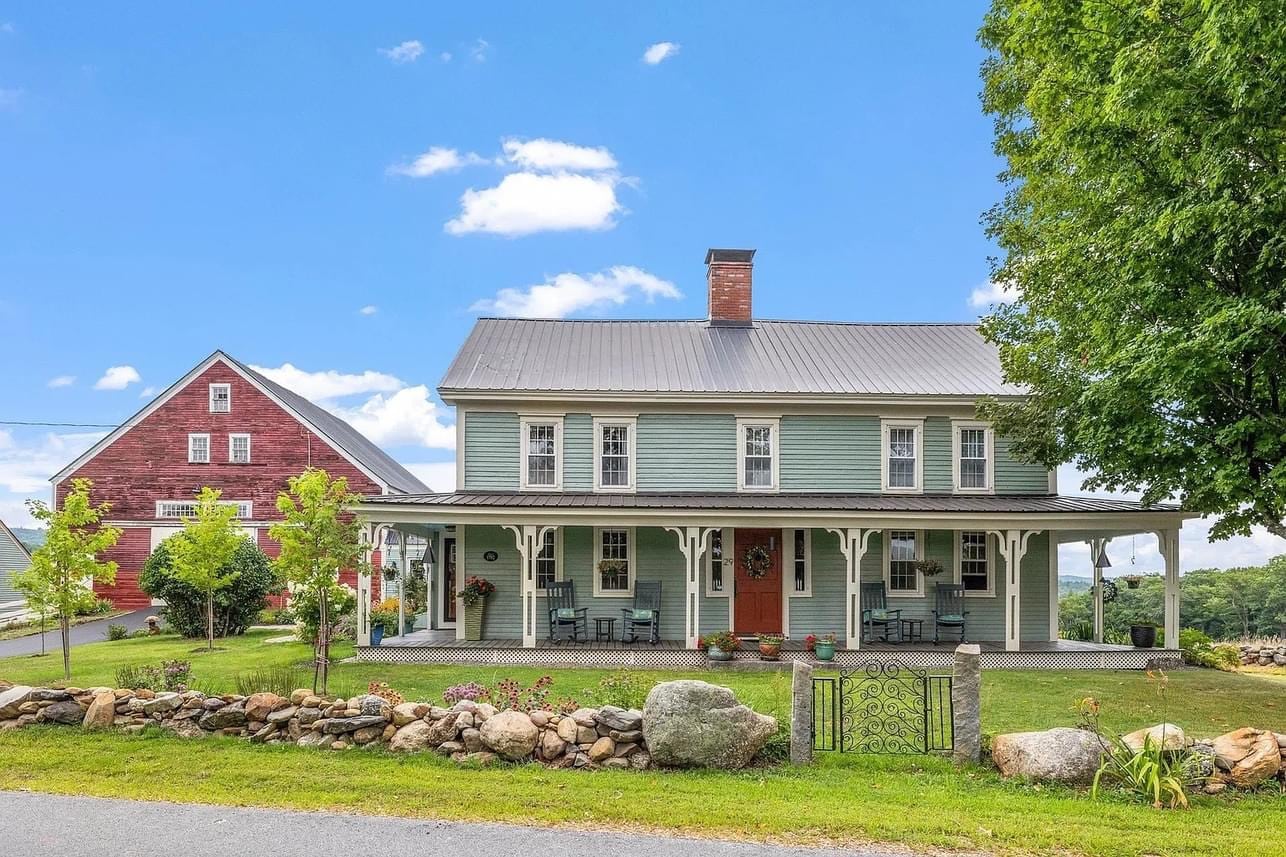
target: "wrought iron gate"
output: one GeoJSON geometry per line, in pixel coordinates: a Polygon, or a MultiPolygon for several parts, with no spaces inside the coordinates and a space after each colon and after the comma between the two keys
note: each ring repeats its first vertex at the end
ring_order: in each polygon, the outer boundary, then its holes
{"type": "Polygon", "coordinates": [[[814,677],[812,689],[813,705],[813,744],[815,750],[864,753],[903,754],[949,752],[954,749],[952,722],[952,675],[930,675],[927,670],[892,661],[871,661],[856,668],[841,670],[838,676],[814,677]]]}

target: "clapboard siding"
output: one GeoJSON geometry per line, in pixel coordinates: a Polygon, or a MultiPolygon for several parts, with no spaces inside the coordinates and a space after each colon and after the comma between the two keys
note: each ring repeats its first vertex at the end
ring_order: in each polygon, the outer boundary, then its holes
{"type": "Polygon", "coordinates": [[[638,450],[637,479],[639,491],[713,491],[736,490],[736,418],[729,414],[641,414],[637,421],[638,450]]]}
{"type": "Polygon", "coordinates": [[[923,453],[924,457],[923,470],[924,490],[929,493],[948,493],[954,490],[954,482],[952,462],[952,425],[949,419],[941,417],[928,417],[924,422],[923,453]]]}
{"type": "Polygon", "coordinates": [[[878,492],[880,488],[880,421],[875,416],[784,416],[781,421],[781,439],[780,481],[782,490],[802,490],[860,492],[878,492]]]}
{"type": "Polygon", "coordinates": [[[1049,493],[1049,480],[1048,471],[1042,465],[1020,462],[1010,453],[1008,440],[998,436],[995,440],[995,480],[997,493],[1037,494],[1049,493]]]}
{"type": "Polygon", "coordinates": [[[466,490],[517,490],[519,486],[519,457],[520,453],[519,420],[517,413],[467,411],[465,415],[465,474],[464,485],[466,490]]]}
{"type": "Polygon", "coordinates": [[[814,529],[810,531],[811,549],[812,596],[792,595],[789,599],[789,630],[791,639],[801,639],[809,634],[820,635],[833,632],[842,646],[846,633],[845,610],[846,589],[845,562],[839,547],[839,537],[825,530],[814,529]]]}
{"type": "Polygon", "coordinates": [[[30,565],[30,558],[25,548],[8,528],[0,521],[0,605],[11,602],[24,600],[24,596],[13,586],[13,575],[27,570],[30,565]]]}
{"type": "Polygon", "coordinates": [[[463,585],[465,577],[474,575],[484,577],[496,586],[496,591],[487,599],[484,613],[483,638],[509,639],[522,637],[521,563],[513,533],[499,526],[469,526],[460,528],[463,533],[463,550],[458,553],[457,583],[463,585]],[[483,555],[488,551],[495,551],[498,556],[495,562],[487,562],[483,555]]]}
{"type": "Polygon", "coordinates": [[[567,414],[564,420],[563,437],[564,460],[563,465],[563,484],[566,491],[591,491],[593,486],[593,434],[592,417],[588,414],[567,414]]]}

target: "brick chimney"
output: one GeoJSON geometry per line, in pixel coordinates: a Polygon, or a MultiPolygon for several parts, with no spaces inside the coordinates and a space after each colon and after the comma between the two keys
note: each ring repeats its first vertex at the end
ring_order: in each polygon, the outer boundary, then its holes
{"type": "Polygon", "coordinates": [[[710,248],[707,253],[709,324],[719,326],[749,326],[752,322],[752,273],[755,250],[710,248]]]}

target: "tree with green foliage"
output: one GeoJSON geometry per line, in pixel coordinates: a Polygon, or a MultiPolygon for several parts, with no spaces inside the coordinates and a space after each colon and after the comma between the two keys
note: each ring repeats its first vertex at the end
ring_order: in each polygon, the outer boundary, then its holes
{"type": "Polygon", "coordinates": [[[37,615],[40,627],[41,657],[47,654],[45,637],[47,620],[56,614],[56,600],[54,590],[49,580],[30,569],[13,573],[11,578],[15,589],[23,593],[28,611],[37,615]]]}
{"type": "Polygon", "coordinates": [[[1070,460],[1090,475],[1087,486],[1141,492],[1144,503],[1178,496],[1186,508],[1216,517],[1212,539],[1247,533],[1256,524],[1286,538],[1286,399],[1281,388],[1286,370],[1286,10],[1280,0],[1105,2],[995,0],[978,37],[990,54],[983,66],[983,107],[995,120],[995,150],[1005,161],[1006,196],[984,216],[988,233],[1005,252],[992,275],[1017,298],[984,320],[983,333],[998,345],[1005,376],[1031,391],[1027,398],[985,403],[981,409],[1023,457],[1052,467],[1070,460]]]}
{"type": "Polygon", "coordinates": [[[276,505],[284,520],[270,526],[269,535],[281,545],[280,554],[273,564],[297,590],[317,599],[319,622],[315,651],[314,692],[325,694],[327,687],[329,666],[330,624],[329,596],[341,570],[352,569],[369,574],[361,537],[361,525],[351,510],[360,497],[349,492],[346,478],[332,480],[324,470],[310,468],[290,479],[288,491],[279,494],[276,505]]]}
{"type": "MultiPolygon", "coordinates": [[[[267,556],[250,539],[242,539],[228,563],[220,570],[233,578],[230,584],[214,593],[214,630],[217,638],[241,634],[257,620],[260,611],[266,607],[268,595],[280,593],[284,588],[284,583],[267,556]]],[[[161,612],[167,625],[187,638],[208,637],[207,604],[204,592],[177,578],[173,571],[171,548],[187,538],[186,533],[180,532],[159,544],[145,562],[139,577],[139,586],[146,593],[165,602],[161,612]]]]}
{"type": "Polygon", "coordinates": [[[60,626],[65,680],[71,679],[69,630],[72,617],[94,605],[93,583],[112,583],[118,566],[114,561],[99,562],[98,555],[114,546],[121,536],[121,530],[100,523],[112,506],[108,503],[92,504],[90,498],[91,480],[74,479],[60,509],[50,507],[42,501],[28,500],[29,513],[46,528],[46,543],[33,551],[31,567],[16,577],[15,583],[29,600],[34,599],[57,614],[60,626]]]}
{"type": "Polygon", "coordinates": [[[215,593],[231,585],[240,572],[229,564],[238,548],[246,539],[234,523],[237,513],[236,504],[220,503],[221,491],[208,487],[202,487],[197,498],[194,517],[184,518],[183,538],[176,540],[169,548],[173,573],[178,579],[204,593],[206,607],[207,651],[213,651],[215,635],[215,593]]]}

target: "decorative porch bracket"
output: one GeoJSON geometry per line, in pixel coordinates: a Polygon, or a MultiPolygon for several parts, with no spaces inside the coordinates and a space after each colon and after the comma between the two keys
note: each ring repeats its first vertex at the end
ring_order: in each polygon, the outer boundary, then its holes
{"type": "MultiPolygon", "coordinates": [[[[537,630],[536,605],[537,588],[536,573],[536,559],[547,532],[554,530],[554,526],[524,525],[504,525],[514,535],[521,562],[522,635],[523,647],[534,648],[536,644],[537,630]]],[[[463,629],[463,623],[459,626],[463,629]]]]}
{"type": "Polygon", "coordinates": [[[853,650],[860,649],[862,626],[862,621],[860,597],[861,573],[861,561],[868,548],[871,536],[881,530],[856,528],[834,529],[828,528],[828,532],[839,536],[841,551],[845,559],[846,573],[845,579],[846,585],[845,619],[846,623],[846,648],[853,650]]]}
{"type": "Polygon", "coordinates": [[[699,633],[699,612],[702,577],[702,560],[708,548],[710,535],[714,528],[710,527],[703,528],[699,526],[673,527],[666,526],[666,530],[676,535],[679,541],[679,548],[685,559],[685,639],[687,648],[696,650],[699,633]]]}
{"type": "Polygon", "coordinates": [[[1167,529],[1156,532],[1159,550],[1165,560],[1164,603],[1164,643],[1167,649],[1178,649],[1180,586],[1179,529],[1167,529]]]}
{"type": "Polygon", "coordinates": [[[1005,604],[1005,651],[1019,651],[1021,642],[1020,625],[1020,576],[1021,562],[1027,551],[1030,538],[1042,531],[1010,529],[989,531],[999,540],[1006,571],[1005,604]]]}
{"type": "Polygon", "coordinates": [[[1105,550],[1110,538],[1097,538],[1088,540],[1092,570],[1092,596],[1093,642],[1102,644],[1104,637],[1104,593],[1102,568],[1098,567],[1098,557],[1105,550]]]}

